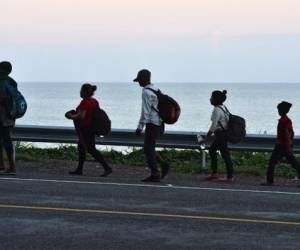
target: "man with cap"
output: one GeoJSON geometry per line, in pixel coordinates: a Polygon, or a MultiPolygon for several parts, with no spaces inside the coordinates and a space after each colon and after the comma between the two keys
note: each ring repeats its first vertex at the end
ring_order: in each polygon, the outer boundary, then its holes
{"type": "Polygon", "coordinates": [[[293,129],[292,122],[287,115],[292,105],[293,104],[283,101],[277,105],[278,112],[281,117],[278,122],[277,131],[277,138],[276,143],[269,162],[267,173],[267,179],[266,183],[261,184],[269,186],[273,185],[274,179],[274,172],[276,164],[284,157],[286,158],[287,162],[291,164],[293,168],[297,171],[298,176],[300,176],[300,166],[293,154],[293,143],[294,133],[293,129]]]}
{"type": "Polygon", "coordinates": [[[2,61],[4,62],[0,62],[0,169],[3,173],[8,174],[15,174],[16,171],[14,159],[13,146],[11,136],[11,132],[15,125],[15,120],[10,118],[7,111],[7,107],[8,95],[5,86],[6,82],[16,88],[17,84],[9,75],[12,70],[12,66],[10,62],[2,61]],[[9,164],[9,168],[5,170],[3,157],[3,146],[7,154],[9,164]]]}
{"type": "Polygon", "coordinates": [[[143,88],[142,93],[142,107],[141,114],[138,126],[136,130],[136,135],[140,136],[145,126],[144,151],[146,160],[151,172],[150,176],[142,180],[144,182],[158,182],[167,175],[169,170],[169,166],[162,158],[159,153],[155,152],[156,141],[159,136],[163,134],[164,130],[164,124],[160,118],[158,112],[158,99],[156,94],[151,90],[158,91],[158,89],[151,82],[151,73],[148,69],[143,69],[138,72],[137,77],[133,81],[138,83],[143,88]],[[157,164],[157,159],[160,163],[162,172],[160,176],[160,173],[157,164]]]}

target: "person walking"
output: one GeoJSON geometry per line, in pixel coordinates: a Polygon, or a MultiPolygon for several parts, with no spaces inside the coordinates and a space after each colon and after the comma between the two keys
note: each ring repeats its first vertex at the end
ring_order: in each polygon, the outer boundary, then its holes
{"type": "Polygon", "coordinates": [[[266,182],[261,185],[268,186],[273,185],[274,181],[274,172],[276,164],[284,157],[285,157],[287,161],[297,172],[298,176],[300,176],[300,166],[293,153],[293,144],[294,134],[292,122],[287,115],[289,111],[293,104],[283,101],[277,105],[278,112],[281,118],[279,119],[277,127],[277,140],[271,156],[269,162],[267,172],[266,182]]]}
{"type": "Polygon", "coordinates": [[[15,119],[12,119],[9,115],[8,108],[9,98],[10,98],[6,88],[5,84],[10,84],[12,87],[17,88],[17,84],[14,79],[8,76],[12,71],[12,66],[10,62],[4,61],[0,63],[0,170],[5,174],[16,174],[16,169],[15,165],[13,145],[11,137],[11,133],[12,133],[15,127],[15,119]],[[7,156],[9,167],[5,168],[3,156],[3,148],[5,149],[7,156]]]}
{"type": "Polygon", "coordinates": [[[142,93],[142,107],[141,114],[138,126],[136,130],[136,135],[140,137],[145,126],[144,148],[144,152],[148,166],[151,172],[150,176],[142,180],[144,182],[158,182],[162,179],[168,174],[170,167],[167,163],[161,156],[158,152],[155,151],[156,143],[157,138],[164,133],[164,124],[159,116],[158,111],[158,99],[156,94],[151,90],[158,91],[158,89],[151,82],[151,73],[148,69],[143,69],[138,72],[137,77],[133,81],[138,83],[143,88],[142,93]],[[157,165],[157,161],[159,161],[161,169],[161,175],[157,165]]]}
{"type": "Polygon", "coordinates": [[[210,128],[206,136],[205,141],[208,141],[213,134],[215,135],[214,139],[211,145],[209,150],[209,154],[211,159],[211,167],[212,173],[204,179],[208,181],[216,180],[227,183],[233,183],[233,165],[228,147],[227,130],[229,119],[229,112],[224,103],[227,97],[227,91],[225,90],[221,91],[217,90],[212,92],[210,102],[214,107],[211,118],[212,123],[210,128]],[[218,162],[217,151],[219,150],[223,159],[224,159],[227,171],[227,176],[224,178],[219,178],[218,173],[218,162]]]}
{"type": "Polygon", "coordinates": [[[88,83],[82,85],[80,93],[82,100],[76,110],[73,110],[66,113],[66,118],[73,120],[75,126],[76,132],[79,138],[78,147],[78,164],[77,168],[73,171],[69,172],[69,174],[74,175],[82,175],[83,167],[84,163],[86,159],[86,152],[90,153],[96,161],[100,163],[104,169],[104,173],[100,176],[105,177],[112,173],[112,169],[105,160],[102,155],[101,152],[96,149],[95,138],[95,134],[92,128],[93,115],[94,111],[99,105],[98,101],[93,97],[95,90],[96,92],[97,87],[88,83]]]}

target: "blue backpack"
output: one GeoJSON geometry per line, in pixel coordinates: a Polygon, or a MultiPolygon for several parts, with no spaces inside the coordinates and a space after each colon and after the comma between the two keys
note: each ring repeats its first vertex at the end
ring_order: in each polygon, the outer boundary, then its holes
{"type": "Polygon", "coordinates": [[[27,108],[27,104],[25,99],[23,95],[18,91],[17,87],[12,86],[9,82],[10,81],[5,81],[5,86],[8,96],[7,108],[7,112],[10,118],[13,119],[17,119],[23,117],[26,112],[27,108]]]}

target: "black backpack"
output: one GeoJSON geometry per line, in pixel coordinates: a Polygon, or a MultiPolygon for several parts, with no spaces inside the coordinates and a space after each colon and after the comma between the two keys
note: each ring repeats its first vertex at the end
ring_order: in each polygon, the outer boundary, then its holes
{"type": "Polygon", "coordinates": [[[92,128],[95,135],[102,136],[108,135],[111,131],[111,121],[108,116],[106,112],[98,106],[94,111],[93,115],[92,128]]]}
{"type": "Polygon", "coordinates": [[[158,110],[153,107],[152,108],[157,112],[164,123],[168,124],[172,124],[176,123],[180,115],[181,111],[179,104],[171,97],[162,93],[161,92],[160,90],[156,91],[150,88],[145,88],[156,94],[156,95],[158,99],[158,110]]]}
{"type": "MultiPolygon", "coordinates": [[[[242,141],[245,138],[246,134],[246,124],[245,119],[239,116],[231,114],[228,109],[224,106],[225,107],[225,111],[222,107],[219,107],[223,112],[229,116],[228,126],[227,131],[227,137],[229,142],[232,143],[238,143],[242,141]]],[[[224,130],[223,126],[219,123],[220,125],[223,129],[224,130]]]]}

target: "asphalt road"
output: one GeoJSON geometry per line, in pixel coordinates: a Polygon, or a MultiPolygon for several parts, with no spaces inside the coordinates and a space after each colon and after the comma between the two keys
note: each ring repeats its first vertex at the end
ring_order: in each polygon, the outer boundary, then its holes
{"type": "Polygon", "coordinates": [[[19,178],[0,176],[0,222],[0,249],[156,249],[231,249],[279,249],[300,249],[300,188],[270,188],[235,185],[231,186],[201,183],[197,186],[173,186],[169,184],[147,185],[142,185],[138,182],[129,184],[123,183],[110,183],[111,179],[100,179],[91,181],[87,178],[61,178],[57,180],[50,178],[39,179],[36,175],[33,179],[19,177],[19,178]]]}

